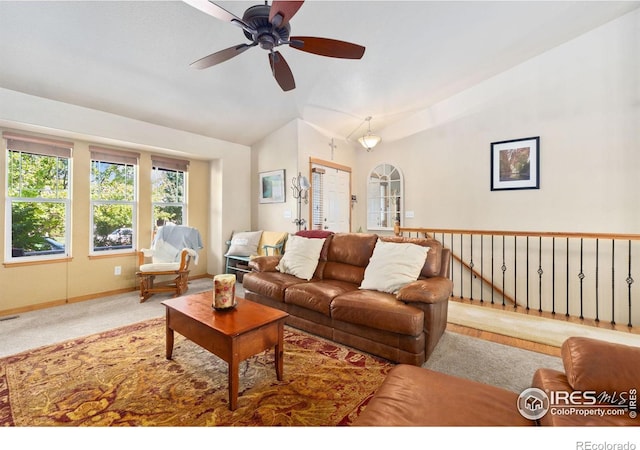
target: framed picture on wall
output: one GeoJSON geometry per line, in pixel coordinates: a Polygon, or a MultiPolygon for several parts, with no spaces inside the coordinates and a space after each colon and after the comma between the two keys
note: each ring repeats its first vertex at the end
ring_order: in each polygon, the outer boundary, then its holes
{"type": "Polygon", "coordinates": [[[259,173],[259,203],[280,203],[285,202],[285,169],[259,173]]]}
{"type": "Polygon", "coordinates": [[[540,149],[540,137],[531,137],[520,139],[496,142],[491,143],[491,190],[539,189],[540,171],[539,173],[540,149]]]}

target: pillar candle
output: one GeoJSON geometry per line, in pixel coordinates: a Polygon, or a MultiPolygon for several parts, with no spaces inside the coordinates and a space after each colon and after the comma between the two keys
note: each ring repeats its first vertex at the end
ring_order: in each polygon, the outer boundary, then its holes
{"type": "Polygon", "coordinates": [[[214,302],[213,307],[217,309],[223,309],[235,306],[235,294],[236,274],[221,274],[214,276],[214,302]]]}

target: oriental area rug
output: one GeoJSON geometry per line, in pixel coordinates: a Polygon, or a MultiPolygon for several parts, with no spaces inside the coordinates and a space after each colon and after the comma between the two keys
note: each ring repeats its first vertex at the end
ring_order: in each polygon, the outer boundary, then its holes
{"type": "Polygon", "coordinates": [[[0,359],[0,426],[286,426],[332,426],[349,425],[359,414],[392,367],[391,363],[285,326],[284,361],[284,376],[282,382],[276,379],[273,348],[241,362],[238,407],[234,412],[228,409],[227,363],[176,333],[172,360],[165,359],[165,318],[158,318],[97,334],[25,352],[0,359]]]}

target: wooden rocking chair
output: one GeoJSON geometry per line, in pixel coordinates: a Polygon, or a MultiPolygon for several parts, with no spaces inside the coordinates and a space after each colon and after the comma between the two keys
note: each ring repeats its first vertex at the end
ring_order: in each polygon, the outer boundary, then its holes
{"type": "Polygon", "coordinates": [[[139,269],[136,273],[140,284],[140,304],[156,293],[173,292],[175,297],[182,295],[188,290],[188,279],[191,261],[197,264],[197,250],[202,248],[199,234],[196,229],[184,226],[169,226],[160,228],[155,238],[151,249],[142,249],[139,253],[139,269]],[[175,276],[172,280],[166,281],[155,285],[154,281],[157,276],[175,276]],[[176,244],[183,249],[178,250],[176,244]],[[152,262],[147,262],[150,257],[152,262]]]}

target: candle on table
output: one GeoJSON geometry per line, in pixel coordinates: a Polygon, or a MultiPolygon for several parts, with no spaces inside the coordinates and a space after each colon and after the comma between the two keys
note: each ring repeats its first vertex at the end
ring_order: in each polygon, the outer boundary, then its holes
{"type": "Polygon", "coordinates": [[[224,309],[235,306],[235,294],[236,274],[222,274],[214,276],[214,308],[224,309]]]}

